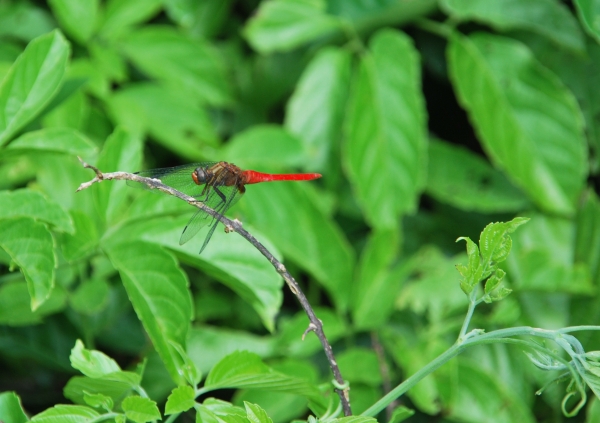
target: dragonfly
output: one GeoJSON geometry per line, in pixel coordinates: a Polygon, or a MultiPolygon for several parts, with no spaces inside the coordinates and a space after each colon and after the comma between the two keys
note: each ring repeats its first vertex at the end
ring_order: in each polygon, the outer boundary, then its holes
{"type": "MultiPolygon", "coordinates": [[[[191,239],[205,226],[209,224],[209,229],[199,253],[205,249],[215,230],[218,223],[230,207],[234,205],[246,191],[245,185],[273,181],[306,181],[320,178],[323,175],[316,173],[286,174],[273,174],[263,173],[251,170],[243,170],[234,164],[223,161],[209,162],[193,163],[174,167],[151,169],[134,173],[140,176],[159,180],[164,184],[192,197],[208,206],[217,212],[217,217],[212,216],[202,210],[198,210],[191,218],[184,229],[178,244],[183,245],[191,239]]],[[[127,181],[128,185],[139,186],[139,182],[127,181]]]]}

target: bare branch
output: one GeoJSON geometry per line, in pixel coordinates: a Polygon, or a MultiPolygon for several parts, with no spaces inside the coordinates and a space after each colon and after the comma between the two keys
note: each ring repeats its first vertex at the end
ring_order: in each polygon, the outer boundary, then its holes
{"type": "Polygon", "coordinates": [[[248,241],[263,254],[285,281],[291,291],[298,299],[309,319],[309,326],[303,337],[309,332],[314,332],[320,340],[337,385],[344,388],[335,387],[335,390],[339,395],[345,417],[350,416],[351,412],[349,397],[349,389],[341,374],[333,353],[332,348],[325,335],[322,322],[317,317],[308,300],[298,284],[283,264],[276,259],[256,238],[243,228],[241,222],[236,219],[232,220],[221,215],[201,202],[169,186],[163,184],[160,180],[143,177],[132,173],[122,172],[103,173],[95,167],[80,160],[83,166],[91,169],[96,173],[96,177],[90,181],[81,184],[77,191],[78,192],[104,180],[129,180],[145,184],[151,189],[155,189],[178,198],[218,219],[229,230],[236,232],[248,241]]]}

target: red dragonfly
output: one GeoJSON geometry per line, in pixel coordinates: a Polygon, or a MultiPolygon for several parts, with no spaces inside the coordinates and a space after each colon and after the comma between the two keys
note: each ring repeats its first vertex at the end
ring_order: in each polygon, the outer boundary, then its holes
{"type": "MultiPolygon", "coordinates": [[[[210,226],[200,252],[204,250],[215,230],[218,223],[226,212],[246,191],[245,185],[273,181],[302,181],[320,178],[320,174],[315,173],[297,174],[269,174],[248,170],[243,170],[231,163],[221,161],[196,163],[173,167],[153,169],[135,173],[138,175],[159,180],[164,184],[195,198],[214,210],[220,215],[217,219],[201,210],[196,211],[182,232],[179,243],[181,246],[196,235],[201,228],[208,224],[210,226]]],[[[127,181],[131,185],[139,185],[133,181],[127,181]]]]}

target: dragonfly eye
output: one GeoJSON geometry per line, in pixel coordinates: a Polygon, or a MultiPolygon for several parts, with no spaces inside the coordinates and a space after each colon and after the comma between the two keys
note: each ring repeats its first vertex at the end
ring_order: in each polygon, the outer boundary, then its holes
{"type": "Polygon", "coordinates": [[[197,167],[192,173],[192,178],[196,184],[200,185],[206,183],[208,176],[207,172],[201,167],[197,167]]]}

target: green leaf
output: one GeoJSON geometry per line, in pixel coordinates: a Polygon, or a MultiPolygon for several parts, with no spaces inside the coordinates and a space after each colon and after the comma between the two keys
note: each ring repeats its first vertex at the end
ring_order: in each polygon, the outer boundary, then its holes
{"type": "Polygon", "coordinates": [[[132,420],[137,423],[143,423],[162,418],[160,412],[155,402],[147,398],[136,396],[129,396],[122,401],[121,405],[128,419],[132,420]]]}
{"type": "Polygon", "coordinates": [[[18,266],[25,277],[31,298],[31,309],[34,311],[44,303],[49,297],[55,281],[55,275],[56,259],[54,251],[54,241],[51,234],[45,225],[37,222],[30,218],[0,219],[0,247],[4,249],[14,263],[18,266]]]}
{"type": "Polygon", "coordinates": [[[108,0],[106,3],[99,31],[104,38],[117,39],[125,33],[134,29],[136,24],[144,22],[153,16],[159,13],[162,5],[162,0],[108,0]]]}
{"type": "MultiPolygon", "coordinates": [[[[179,245],[180,236],[194,210],[186,205],[190,212],[177,218],[165,217],[159,213],[151,214],[156,219],[151,219],[147,216],[143,219],[130,224],[113,234],[113,238],[105,240],[110,243],[120,243],[140,238],[149,243],[165,246],[184,256],[185,260],[201,270],[211,277],[227,285],[254,308],[268,330],[273,331],[275,317],[279,311],[282,300],[281,288],[284,280],[273,270],[272,265],[253,247],[235,234],[226,234],[217,229],[207,249],[199,256],[198,254],[206,233],[206,229],[185,245],[179,245]]],[[[164,202],[159,201],[156,195],[148,192],[146,199],[155,201],[143,202],[140,206],[150,208],[156,203],[164,206],[164,202]]],[[[269,243],[265,243],[269,249],[276,257],[280,255],[269,243]]],[[[182,202],[171,198],[165,198],[174,205],[182,202]]]]}
{"type": "Polygon", "coordinates": [[[171,19],[185,29],[191,34],[198,37],[209,38],[213,37],[221,32],[222,28],[228,21],[231,5],[231,0],[206,0],[199,2],[192,0],[166,0],[164,3],[165,11],[171,19]]]}
{"type": "Polygon", "coordinates": [[[528,206],[529,202],[522,192],[513,186],[503,174],[491,167],[489,163],[479,156],[462,147],[432,138],[429,144],[429,159],[427,189],[428,194],[441,201],[466,211],[475,211],[484,213],[501,212],[514,212],[522,210],[528,206]]]}
{"type": "Polygon", "coordinates": [[[425,181],[426,139],[426,116],[420,86],[420,67],[417,54],[408,36],[397,31],[381,30],[370,41],[370,54],[363,55],[350,102],[349,111],[346,117],[347,144],[344,153],[344,159],[353,188],[371,226],[383,228],[397,228],[401,214],[415,210],[420,193],[425,181]],[[397,57],[402,57],[403,61],[397,62],[397,57]]]}
{"type": "Polygon", "coordinates": [[[84,391],[84,400],[86,404],[91,406],[95,408],[102,408],[107,411],[111,411],[114,407],[114,403],[111,397],[101,394],[96,393],[92,394],[84,391]]]}
{"type": "Polygon", "coordinates": [[[244,405],[246,409],[247,417],[250,423],[273,423],[272,419],[268,416],[265,410],[258,405],[254,404],[244,401],[244,405]]]}
{"type": "Polygon", "coordinates": [[[397,259],[399,243],[399,235],[396,230],[375,230],[371,235],[364,249],[358,266],[352,299],[353,303],[352,309],[354,322],[357,328],[364,329],[377,328],[385,322],[393,310],[393,306],[402,280],[396,272],[392,272],[392,265],[397,259]]]}
{"type": "Polygon", "coordinates": [[[37,37],[45,34],[56,28],[56,23],[51,14],[46,10],[28,2],[8,2],[0,4],[0,32],[4,39],[3,43],[7,43],[8,39],[15,38],[24,42],[28,42],[37,37]]]}
{"type": "Polygon", "coordinates": [[[189,386],[181,386],[174,389],[168,398],[165,407],[165,415],[185,412],[194,406],[195,402],[195,393],[193,388],[189,386]]]}
{"type": "Polygon", "coordinates": [[[598,42],[600,42],[600,24],[598,21],[598,16],[600,13],[600,3],[596,0],[575,0],[574,3],[576,7],[579,19],[585,31],[598,42]]]}
{"type": "Polygon", "coordinates": [[[205,389],[212,390],[226,388],[249,389],[259,389],[271,391],[284,392],[292,393],[315,399],[319,399],[321,395],[318,388],[304,379],[289,376],[275,371],[263,363],[258,355],[245,351],[236,351],[223,359],[212,368],[205,382],[205,389]]]}
{"type": "Polygon", "coordinates": [[[595,286],[600,282],[600,200],[593,190],[589,190],[586,194],[577,216],[576,225],[574,256],[574,262],[586,263],[590,271],[592,280],[595,286]]]}
{"type": "Polygon", "coordinates": [[[196,101],[206,102],[211,105],[218,106],[230,105],[232,101],[230,85],[225,73],[225,67],[220,57],[210,44],[202,40],[187,37],[170,27],[153,25],[141,29],[131,33],[123,43],[124,52],[140,70],[176,89],[195,97],[196,101]]]}
{"type": "Polygon", "coordinates": [[[90,407],[75,405],[57,405],[36,415],[31,418],[31,423],[63,423],[67,422],[72,423],[84,423],[91,422],[101,415],[90,407]]]}
{"type": "Polygon", "coordinates": [[[109,302],[110,288],[109,284],[105,280],[99,279],[90,279],[92,280],[83,281],[72,294],[70,297],[70,304],[73,309],[74,310],[84,315],[93,315],[106,308],[109,302]]]}
{"type": "Polygon", "coordinates": [[[485,293],[488,294],[495,290],[499,285],[503,279],[506,273],[501,269],[497,269],[491,277],[486,281],[485,286],[485,293]]]}
{"type": "Polygon", "coordinates": [[[62,232],[73,233],[74,229],[73,222],[69,214],[65,212],[59,204],[51,200],[39,192],[28,189],[21,189],[12,191],[0,191],[0,204],[3,204],[0,208],[0,219],[15,217],[27,217],[53,225],[58,230],[62,232]]]}
{"type": "Polygon", "coordinates": [[[5,423],[24,423],[28,421],[28,419],[20,403],[20,399],[17,393],[10,391],[0,393],[0,409],[1,411],[0,415],[5,423]]]}
{"type": "Polygon", "coordinates": [[[271,53],[277,51],[288,51],[314,40],[328,33],[341,30],[341,23],[336,17],[326,14],[326,2],[322,0],[276,0],[262,2],[258,11],[248,22],[244,30],[245,37],[253,48],[262,53],[271,53]]]}
{"type": "Polygon", "coordinates": [[[119,365],[111,358],[99,351],[93,350],[86,350],[81,340],[77,340],[75,345],[71,352],[70,359],[72,367],[80,371],[85,375],[92,378],[98,378],[108,374],[121,371],[119,365]]]}
{"type": "MultiPolygon", "coordinates": [[[[106,141],[98,159],[97,167],[103,172],[123,171],[124,169],[141,167],[140,161],[142,150],[142,143],[140,138],[129,133],[123,128],[117,127],[111,135],[106,141]]],[[[101,214],[103,213],[106,221],[110,224],[122,217],[123,208],[129,202],[124,192],[128,189],[125,184],[112,182],[108,184],[101,184],[95,188],[97,204],[101,214]]]]}
{"type": "Polygon", "coordinates": [[[345,49],[324,48],[319,51],[305,69],[287,105],[285,121],[285,127],[303,141],[307,151],[307,157],[310,161],[309,170],[326,170],[329,163],[338,163],[333,160],[334,154],[339,147],[337,141],[341,137],[342,121],[350,84],[351,56],[345,49]]]}
{"type": "MultiPolygon", "coordinates": [[[[489,262],[499,263],[506,260],[512,246],[512,241],[509,235],[515,231],[519,226],[529,221],[529,218],[523,217],[518,217],[508,222],[500,222],[488,224],[481,233],[479,245],[484,266],[489,266],[489,262]]],[[[483,277],[487,277],[484,273],[483,277]]]]}
{"type": "Polygon", "coordinates": [[[174,381],[183,384],[182,369],[183,364],[179,355],[170,344],[175,343],[185,346],[186,338],[193,312],[190,294],[187,288],[188,284],[187,278],[171,255],[158,247],[138,242],[130,242],[108,248],[107,252],[112,263],[118,270],[130,300],[138,316],[174,381]]]}
{"type": "Polygon", "coordinates": [[[89,40],[95,28],[96,17],[98,10],[98,0],[88,0],[82,2],[78,0],[50,0],[49,4],[63,29],[68,34],[80,43],[84,43],[89,40]]]}
{"type": "Polygon", "coordinates": [[[584,38],[576,21],[567,6],[552,0],[529,0],[524,2],[517,0],[496,0],[492,2],[485,0],[442,0],[439,5],[455,20],[473,20],[490,26],[501,31],[525,30],[533,32],[549,39],[560,47],[569,49],[579,54],[585,52],[584,38]]]}
{"type": "Polygon", "coordinates": [[[192,160],[204,160],[205,156],[198,150],[207,145],[216,146],[218,137],[205,109],[199,105],[196,98],[188,95],[187,91],[179,90],[154,83],[136,83],[118,91],[108,99],[109,110],[114,119],[122,125],[137,134],[149,133],[157,143],[183,157],[192,160]]]}
{"type": "Polygon", "coordinates": [[[86,213],[78,211],[71,211],[70,217],[75,227],[75,232],[73,235],[67,234],[63,234],[59,237],[63,255],[68,260],[75,260],[80,259],[91,253],[93,253],[98,246],[99,236],[97,222],[86,213]]]}
{"type": "Polygon", "coordinates": [[[112,402],[116,404],[120,403],[125,396],[131,393],[133,389],[138,388],[140,377],[133,373],[127,372],[120,372],[107,375],[101,378],[97,379],[81,376],[76,376],[71,378],[65,387],[63,391],[64,396],[75,403],[80,404],[87,404],[86,397],[98,394],[111,398],[112,402]],[[119,378],[119,375],[128,374],[130,380],[123,380],[124,376],[119,378]],[[134,375],[138,377],[138,381],[134,380],[134,375]]]}
{"type": "Polygon", "coordinates": [[[222,152],[224,159],[245,168],[259,167],[263,169],[289,173],[289,169],[306,168],[309,157],[302,145],[300,139],[280,126],[266,124],[264,125],[256,125],[244,131],[238,133],[228,141],[222,152]]]}
{"type": "Polygon", "coordinates": [[[468,295],[472,292],[473,288],[479,283],[482,277],[483,267],[482,268],[481,258],[478,246],[468,237],[459,237],[456,241],[464,240],[467,244],[467,248],[468,266],[466,267],[462,265],[457,265],[457,269],[463,278],[461,280],[461,289],[468,295]]]}
{"type": "Polygon", "coordinates": [[[331,423],[376,423],[377,421],[376,419],[372,417],[362,416],[347,416],[349,417],[344,417],[331,420],[331,423]]]}
{"type": "Polygon", "coordinates": [[[355,347],[346,350],[336,357],[340,370],[345,379],[351,383],[362,383],[367,385],[376,387],[381,385],[382,381],[379,362],[376,354],[373,349],[355,347]]]}
{"type": "Polygon", "coordinates": [[[394,409],[394,410],[391,418],[389,422],[390,423],[400,423],[415,414],[415,411],[404,406],[399,406],[394,409]]]}
{"type": "Polygon", "coordinates": [[[232,422],[239,423],[247,423],[247,416],[245,410],[238,406],[234,406],[230,403],[213,398],[208,398],[198,410],[203,410],[210,411],[211,415],[219,417],[224,421],[231,419],[232,422]]]}
{"type": "Polygon", "coordinates": [[[54,31],[33,40],[15,62],[0,85],[0,145],[4,144],[41,111],[58,91],[65,72],[69,53],[69,45],[60,32],[54,31]]]}
{"type": "Polygon", "coordinates": [[[312,182],[284,182],[286,183],[257,184],[247,188],[247,194],[241,204],[248,222],[265,234],[290,260],[313,275],[327,290],[331,298],[340,309],[345,309],[348,305],[350,291],[345,286],[351,278],[354,261],[353,252],[340,228],[330,216],[325,215],[323,211],[317,204],[319,198],[308,191],[312,182]]]}
{"type": "Polygon", "coordinates": [[[66,307],[66,291],[61,287],[54,287],[48,299],[39,307],[33,312],[31,308],[31,299],[27,284],[23,281],[15,281],[11,282],[6,282],[0,285],[0,324],[5,324],[11,326],[23,326],[41,323],[44,316],[54,314],[62,310],[66,307]]]}
{"type": "Polygon", "coordinates": [[[73,129],[67,128],[48,128],[42,130],[27,132],[15,140],[5,149],[10,152],[29,152],[33,153],[40,152],[54,152],[80,156],[86,158],[93,158],[97,153],[97,147],[91,140],[81,133],[73,129]]]}
{"type": "Polygon", "coordinates": [[[452,35],[448,53],[450,75],[461,104],[466,108],[483,144],[491,159],[509,175],[530,197],[540,208],[553,213],[572,214],[587,175],[587,149],[583,133],[583,118],[574,97],[558,78],[537,62],[527,48],[516,41],[487,34],[479,33],[468,37],[452,35]]]}

